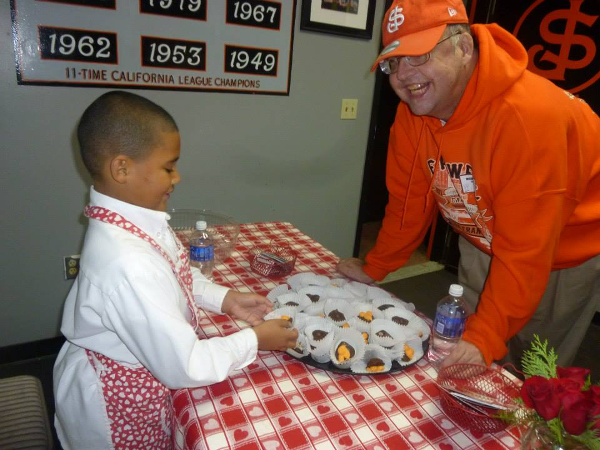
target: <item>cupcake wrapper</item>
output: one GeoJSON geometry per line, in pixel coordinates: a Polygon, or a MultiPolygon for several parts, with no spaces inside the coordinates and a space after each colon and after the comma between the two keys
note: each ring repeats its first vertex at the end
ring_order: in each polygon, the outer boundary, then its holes
{"type": "Polygon", "coordinates": [[[338,299],[344,299],[349,300],[355,298],[355,297],[352,293],[345,289],[340,287],[329,286],[324,289],[324,293],[327,298],[338,299]]]}
{"type": "Polygon", "coordinates": [[[385,319],[394,321],[393,320],[394,317],[399,317],[406,320],[408,322],[404,324],[398,324],[404,326],[408,326],[412,322],[416,322],[414,321],[420,320],[417,315],[409,311],[404,308],[390,308],[384,311],[384,315],[385,319]]]}
{"type": "Polygon", "coordinates": [[[300,311],[302,311],[308,306],[313,303],[311,301],[306,295],[293,292],[289,292],[284,294],[277,297],[277,301],[280,307],[284,307],[289,306],[297,308],[300,311]],[[289,303],[296,303],[297,306],[287,304],[289,303]]]}
{"type": "Polygon", "coordinates": [[[295,327],[295,317],[297,312],[297,308],[289,307],[282,308],[278,308],[274,310],[265,316],[263,320],[279,319],[283,316],[287,316],[291,318],[292,322],[292,326],[295,327]]]}
{"type": "Polygon", "coordinates": [[[348,322],[353,316],[353,310],[352,306],[348,301],[340,299],[326,299],[323,309],[326,318],[330,320],[338,326],[342,327],[344,323],[348,322]],[[344,315],[344,320],[335,320],[330,317],[330,313],[336,309],[344,315]]]}
{"type": "Polygon", "coordinates": [[[352,304],[355,318],[354,323],[354,327],[361,332],[369,332],[370,334],[372,320],[368,322],[362,319],[358,314],[363,313],[369,312],[373,313],[372,308],[372,304],[365,302],[357,302],[352,304]]]}
{"type": "Polygon", "coordinates": [[[392,364],[392,359],[386,353],[383,348],[377,345],[367,345],[365,348],[364,354],[362,359],[356,361],[350,366],[350,370],[354,373],[361,374],[376,374],[390,372],[392,364]],[[368,363],[371,358],[378,358],[382,360],[384,364],[383,370],[378,372],[371,372],[367,370],[368,363]]]}
{"type": "Polygon", "coordinates": [[[369,285],[355,281],[351,281],[342,287],[349,292],[355,297],[361,297],[366,298],[369,285]]]}
{"type": "Polygon", "coordinates": [[[286,293],[290,291],[289,285],[285,284],[281,284],[272,289],[266,296],[271,302],[276,303],[277,299],[277,297],[286,293]]]}
{"type": "Polygon", "coordinates": [[[366,345],[364,343],[361,333],[353,329],[341,329],[336,335],[330,350],[330,356],[332,364],[339,368],[349,368],[353,362],[362,359],[363,357],[366,345]],[[354,356],[347,360],[342,362],[338,362],[336,353],[338,346],[343,342],[345,342],[353,347],[355,351],[354,356]]]}
{"type": "Polygon", "coordinates": [[[349,282],[346,279],[342,278],[335,278],[330,280],[330,286],[335,287],[341,288],[346,284],[349,282]]]}
{"type": "Polygon", "coordinates": [[[381,288],[374,286],[369,286],[368,285],[366,294],[368,298],[372,300],[378,298],[391,298],[392,294],[385,290],[381,288]]]}
{"type": "Polygon", "coordinates": [[[331,322],[325,319],[309,318],[304,329],[304,334],[310,347],[315,347],[314,349],[310,348],[311,353],[322,354],[327,353],[335,337],[336,329],[335,325],[331,322]],[[328,333],[325,337],[320,340],[315,340],[312,333],[316,330],[320,330],[328,333]]]}
{"type": "Polygon", "coordinates": [[[402,357],[397,358],[395,359],[399,365],[403,367],[414,363],[419,360],[423,357],[423,349],[421,340],[418,338],[414,338],[407,341],[406,344],[414,350],[414,354],[412,358],[408,361],[402,361],[402,357]]]}
{"type": "Polygon", "coordinates": [[[286,280],[287,284],[289,284],[292,290],[297,291],[302,288],[307,286],[316,284],[316,280],[318,280],[317,275],[313,273],[308,272],[304,272],[293,275],[286,280]]]}
{"type": "Polygon", "coordinates": [[[406,336],[401,326],[389,320],[383,319],[375,319],[371,324],[371,328],[370,341],[383,347],[388,348],[392,347],[400,342],[406,341],[406,336]],[[387,332],[392,337],[380,337],[377,333],[383,330],[387,332]]]}
{"type": "Polygon", "coordinates": [[[322,354],[316,354],[311,352],[310,354],[311,356],[316,362],[324,364],[329,362],[331,360],[330,353],[326,352],[322,354]]]}
{"type": "Polygon", "coordinates": [[[297,358],[301,358],[308,355],[309,353],[309,348],[308,343],[306,338],[303,334],[299,334],[298,339],[296,343],[296,347],[300,347],[302,350],[302,352],[298,353],[295,349],[291,348],[288,348],[286,352],[291,355],[297,358]]]}

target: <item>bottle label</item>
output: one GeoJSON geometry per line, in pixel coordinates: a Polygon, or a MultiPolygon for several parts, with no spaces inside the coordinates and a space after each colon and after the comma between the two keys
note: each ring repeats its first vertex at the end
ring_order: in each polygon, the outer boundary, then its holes
{"type": "Polygon", "coordinates": [[[466,317],[449,317],[442,314],[438,312],[435,318],[435,331],[440,335],[447,338],[460,338],[464,330],[466,319],[466,317]]]}
{"type": "Polygon", "coordinates": [[[214,260],[214,246],[212,245],[201,247],[190,245],[190,260],[197,262],[208,262],[214,260]]]}

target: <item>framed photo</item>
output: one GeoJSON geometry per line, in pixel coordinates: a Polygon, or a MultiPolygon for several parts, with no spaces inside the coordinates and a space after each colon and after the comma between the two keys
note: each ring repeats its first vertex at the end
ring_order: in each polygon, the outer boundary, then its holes
{"type": "Polygon", "coordinates": [[[376,0],[303,0],[302,5],[300,29],[334,34],[363,39],[371,39],[372,35],[375,10],[376,0]]]}

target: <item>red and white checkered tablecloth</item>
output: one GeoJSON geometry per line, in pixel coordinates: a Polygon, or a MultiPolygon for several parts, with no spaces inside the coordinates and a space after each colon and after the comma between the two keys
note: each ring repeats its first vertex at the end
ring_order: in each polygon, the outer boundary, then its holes
{"type": "MultiPolygon", "coordinates": [[[[494,434],[474,434],[457,426],[441,409],[438,389],[434,382],[438,372],[424,359],[404,371],[374,376],[356,376],[329,372],[305,364],[283,352],[260,352],[255,362],[221,382],[207,387],[176,390],[173,396],[176,420],[175,438],[178,448],[190,450],[207,449],[266,450],[285,449],[419,449],[513,449],[519,447],[519,433],[514,427],[494,434]]],[[[237,247],[231,258],[216,268],[215,282],[240,291],[252,291],[264,294],[285,280],[270,280],[250,271],[247,255],[251,247],[274,240],[287,240],[299,255],[293,273],[310,272],[336,277],[335,267],[338,257],[289,223],[269,222],[242,225],[237,247]]],[[[224,315],[202,313],[200,324],[208,337],[227,335],[247,326],[224,315]]]]}

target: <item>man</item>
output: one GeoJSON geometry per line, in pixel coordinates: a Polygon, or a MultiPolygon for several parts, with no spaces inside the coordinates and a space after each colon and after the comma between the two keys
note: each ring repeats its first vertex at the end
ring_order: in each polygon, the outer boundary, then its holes
{"type": "Polygon", "coordinates": [[[401,100],[390,135],[386,177],[390,198],[378,240],[364,261],[354,258],[340,261],[338,271],[361,282],[373,282],[402,266],[422,240],[438,208],[446,220],[461,235],[459,281],[465,287],[466,299],[476,312],[469,317],[464,335],[442,366],[457,363],[490,363],[511,354],[505,361],[518,362],[535,332],[557,350],[561,366],[571,363],[600,301],[600,118],[582,101],[527,70],[527,52],[512,35],[495,24],[470,26],[462,0],[396,0],[385,14],[382,26],[384,48],[375,62],[389,77],[390,84],[401,100]]]}

